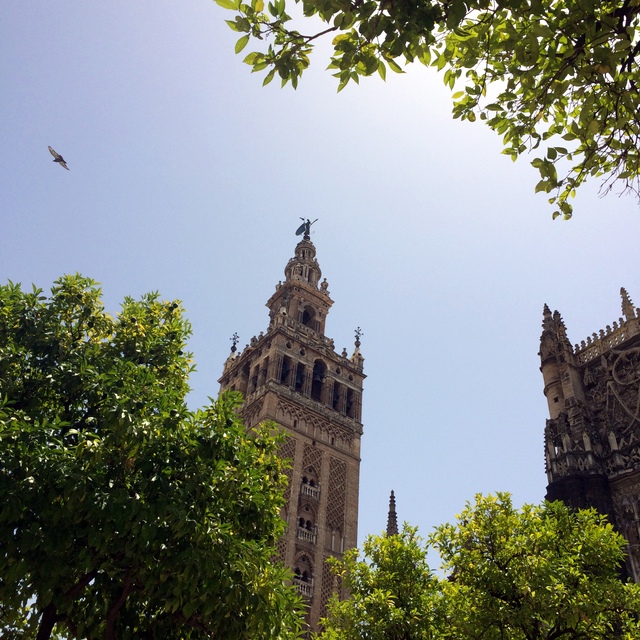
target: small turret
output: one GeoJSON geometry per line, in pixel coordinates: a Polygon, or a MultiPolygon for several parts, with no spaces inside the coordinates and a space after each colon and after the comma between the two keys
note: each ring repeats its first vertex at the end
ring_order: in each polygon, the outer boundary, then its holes
{"type": "Polygon", "coordinates": [[[354,351],[350,359],[353,364],[360,369],[363,367],[364,359],[360,351],[361,344],[360,339],[363,335],[363,333],[359,326],[355,331],[355,346],[354,351]]]}
{"type": "Polygon", "coordinates": [[[542,327],[543,329],[540,341],[540,348],[539,355],[541,359],[541,365],[540,369],[542,373],[544,382],[544,393],[547,398],[550,413],[552,418],[557,417],[563,406],[564,400],[557,359],[558,349],[558,341],[556,324],[550,309],[546,303],[543,308],[543,320],[542,327]]]}
{"type": "Polygon", "coordinates": [[[386,534],[388,536],[396,535],[399,533],[398,529],[396,509],[396,506],[394,493],[393,489],[390,494],[389,504],[389,508],[387,521],[386,534]]]}
{"type": "Polygon", "coordinates": [[[623,286],[620,290],[620,294],[622,299],[622,312],[624,316],[627,321],[634,319],[636,316],[634,307],[630,298],[625,288],[623,286]]]}
{"type": "Polygon", "coordinates": [[[543,329],[540,344],[541,370],[545,384],[544,393],[547,398],[551,418],[556,419],[565,408],[565,403],[571,399],[576,399],[581,402],[584,400],[582,392],[577,360],[572,345],[568,339],[565,325],[561,315],[557,310],[552,313],[545,303],[543,310],[543,329]]]}
{"type": "Polygon", "coordinates": [[[540,342],[540,349],[539,354],[543,363],[548,357],[555,355],[556,337],[555,325],[551,311],[547,304],[545,302],[543,309],[543,318],[542,327],[543,329],[540,342]]]}

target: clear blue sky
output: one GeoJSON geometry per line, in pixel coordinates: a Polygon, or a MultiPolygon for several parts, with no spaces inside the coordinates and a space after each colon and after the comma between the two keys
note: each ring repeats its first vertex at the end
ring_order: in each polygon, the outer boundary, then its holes
{"type": "Polygon", "coordinates": [[[476,492],[511,490],[517,503],[540,501],[544,495],[543,429],[547,413],[537,355],[543,303],[562,312],[573,344],[620,316],[619,287],[624,286],[640,306],[637,241],[640,233],[639,207],[631,197],[598,199],[596,184],[578,197],[572,222],[552,221],[545,196],[532,194],[537,178],[526,158],[515,164],[500,154],[499,140],[482,125],[452,121],[448,93],[436,72],[415,67],[405,75],[369,79],[336,95],[336,84],[320,58],[295,91],[273,84],[266,88],[232,50],[237,36],[223,23],[229,13],[206,0],[6,1],[0,26],[0,130],[4,149],[0,161],[0,210],[2,214],[0,277],[47,288],[62,273],[81,272],[102,282],[108,309],[115,313],[122,298],[158,289],[165,298],[181,298],[195,330],[191,344],[197,366],[190,403],[195,408],[214,395],[234,330],[241,335],[241,346],[268,326],[266,303],[294,250],[299,217],[319,218],[312,237],[335,304],[328,318],[327,331],[339,350],[352,347],[355,326],[364,330],[365,381],[359,537],[384,529],[390,488],[396,491],[399,518],[428,530],[452,518],[476,492]],[[70,172],[52,163],[47,144],[66,157],[70,172]]]}

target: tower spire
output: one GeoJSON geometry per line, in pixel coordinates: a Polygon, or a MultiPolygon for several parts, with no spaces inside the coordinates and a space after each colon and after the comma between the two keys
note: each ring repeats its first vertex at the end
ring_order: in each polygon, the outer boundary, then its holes
{"type": "Polygon", "coordinates": [[[398,535],[398,530],[397,517],[394,491],[391,490],[389,502],[389,507],[387,523],[386,534],[387,536],[398,535]]]}
{"type": "Polygon", "coordinates": [[[276,286],[276,291],[266,303],[270,310],[271,328],[278,326],[294,326],[302,325],[324,336],[326,317],[333,302],[329,296],[327,279],[322,279],[322,272],[316,257],[316,248],[309,238],[308,229],[312,222],[308,220],[298,228],[298,235],[305,234],[295,247],[294,257],[289,260],[284,270],[285,280],[276,286]]]}

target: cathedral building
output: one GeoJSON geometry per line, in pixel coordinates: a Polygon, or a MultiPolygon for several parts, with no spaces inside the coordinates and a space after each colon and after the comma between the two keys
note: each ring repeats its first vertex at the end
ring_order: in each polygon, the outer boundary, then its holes
{"type": "Polygon", "coordinates": [[[238,354],[234,344],[219,381],[221,390],[238,390],[245,396],[242,414],[248,429],[268,420],[276,422],[287,435],[280,454],[291,461],[284,516],[288,528],[278,547],[278,559],[293,570],[293,583],[308,604],[307,622],[311,630],[318,630],[318,620],[325,615],[328,597],[340,587],[325,561],[331,556],[341,557],[344,551],[357,545],[357,538],[362,392],[364,359],[360,351],[360,329],[356,331],[355,349],[350,356],[345,349],[337,353],[332,339],[325,335],[327,316],[332,304],[326,279],[323,279],[309,231],[311,224],[309,220],[298,229],[303,235],[285,269],[285,280],[277,284],[275,291],[266,304],[269,310],[269,325],[238,354]]]}
{"type": "Polygon", "coordinates": [[[540,354],[545,396],[548,402],[550,417],[545,428],[545,453],[548,482],[546,500],[560,500],[576,508],[594,507],[604,513],[628,542],[627,574],[640,583],[640,309],[635,308],[626,290],[621,288],[622,317],[572,347],[567,337],[565,325],[559,313],[544,307],[540,354]]]}

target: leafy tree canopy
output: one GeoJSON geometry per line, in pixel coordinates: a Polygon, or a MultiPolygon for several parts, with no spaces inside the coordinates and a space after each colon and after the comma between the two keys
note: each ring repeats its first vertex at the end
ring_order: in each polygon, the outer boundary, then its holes
{"type": "Polygon", "coordinates": [[[362,560],[357,549],[347,551],[342,560],[333,560],[333,570],[342,580],[343,585],[351,596],[343,601],[334,596],[330,602],[328,619],[323,620],[324,632],[319,636],[323,640],[399,640],[405,639],[427,640],[433,637],[435,627],[439,627],[439,612],[440,604],[439,581],[432,573],[427,562],[427,552],[415,529],[405,525],[401,534],[390,536],[369,536],[364,542],[362,560]]]}
{"type": "Polygon", "coordinates": [[[537,156],[532,163],[541,176],[535,190],[549,193],[555,216],[571,217],[572,209],[569,199],[588,178],[601,177],[604,192],[615,186],[640,196],[640,71],[637,63],[640,55],[640,3],[636,0],[295,0],[302,8],[309,29],[321,23],[320,29],[307,35],[293,27],[285,0],[215,0],[220,6],[236,11],[236,19],[227,21],[231,28],[242,34],[235,47],[238,54],[252,38],[266,41],[261,50],[250,53],[243,59],[256,71],[266,70],[265,85],[278,75],[283,85],[290,81],[294,88],[309,63],[315,39],[333,33],[333,54],[330,65],[341,89],[350,81],[377,73],[384,79],[388,68],[402,73],[402,64],[417,61],[444,71],[444,83],[453,90],[453,117],[473,121],[479,117],[503,138],[504,152],[513,159],[532,149],[537,156]]]}
{"type": "Polygon", "coordinates": [[[195,413],[186,410],[187,377],[192,368],[185,344],[191,330],[178,303],[161,301],[156,293],[135,301],[127,297],[117,318],[105,314],[96,282],[76,275],[60,278],[48,299],[38,288],[29,293],[10,283],[0,288],[0,594],[0,630],[15,637],[46,639],[58,632],[66,637],[283,639],[296,637],[300,626],[299,601],[292,587],[285,586],[286,572],[269,561],[284,524],[279,516],[286,479],[277,452],[278,440],[266,427],[250,436],[236,416],[239,396],[228,396],[195,413]]]}
{"type": "Polygon", "coordinates": [[[606,640],[617,639],[632,640],[640,637],[640,585],[622,582],[619,571],[624,557],[625,540],[596,511],[573,511],[559,502],[514,509],[508,493],[494,496],[476,496],[476,504],[468,504],[455,523],[439,526],[428,539],[428,546],[421,544],[415,530],[406,525],[398,536],[370,537],[365,544],[363,559],[354,549],[333,567],[352,594],[347,601],[332,600],[321,640],[435,640],[447,638],[462,640],[606,640]],[[439,553],[446,578],[431,573],[426,562],[429,546],[439,553]]]}

